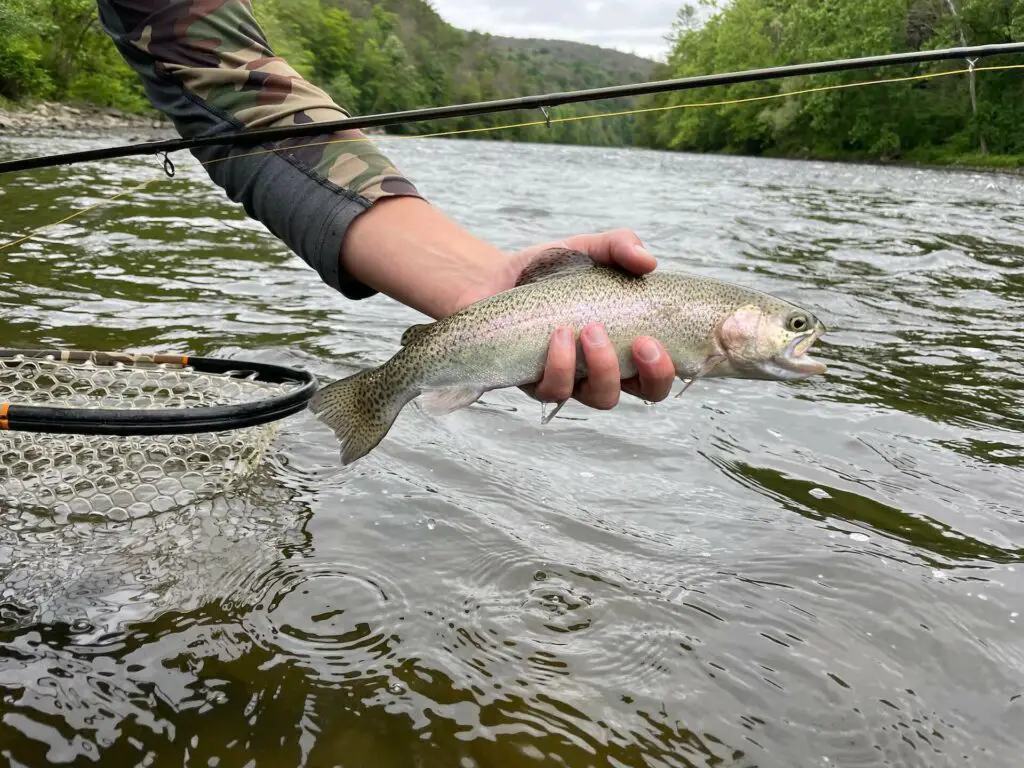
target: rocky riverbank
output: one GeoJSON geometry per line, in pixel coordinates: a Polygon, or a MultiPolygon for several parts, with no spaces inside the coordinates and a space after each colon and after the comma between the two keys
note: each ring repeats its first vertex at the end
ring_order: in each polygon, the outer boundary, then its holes
{"type": "MultiPolygon", "coordinates": [[[[88,105],[73,105],[55,102],[38,102],[30,105],[5,105],[0,102],[0,135],[67,136],[87,138],[116,136],[134,142],[179,138],[171,122],[162,114],[154,112],[149,115],[137,115],[109,108],[104,108],[88,105]]],[[[369,136],[382,135],[384,130],[370,128],[362,132],[369,136]]]]}
{"type": "Polygon", "coordinates": [[[24,105],[7,105],[0,108],[0,135],[69,136],[86,138],[95,137],[117,136],[132,141],[148,141],[176,136],[173,125],[161,115],[135,115],[114,109],[83,105],[74,105],[52,102],[38,102],[24,105]]]}

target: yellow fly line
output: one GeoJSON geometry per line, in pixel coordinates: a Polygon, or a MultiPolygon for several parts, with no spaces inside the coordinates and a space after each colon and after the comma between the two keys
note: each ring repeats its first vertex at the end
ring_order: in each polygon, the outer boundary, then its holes
{"type": "MultiPolygon", "coordinates": [[[[553,124],[633,115],[682,109],[705,108],[734,105],[785,98],[809,94],[868,86],[921,80],[959,75],[975,72],[1022,69],[1024,64],[1015,64],[966,68],[948,71],[823,86],[759,96],[713,101],[688,103],[546,119],[495,126],[452,130],[423,134],[374,136],[374,141],[387,141],[450,137],[471,134],[541,126],[553,124]]],[[[166,177],[155,176],[126,190],[87,207],[80,209],[57,221],[30,231],[27,235],[0,245],[0,251],[27,241],[45,229],[65,223],[75,218],[135,192],[152,183],[166,177]]],[[[200,162],[203,167],[230,160],[295,149],[361,141],[366,138],[340,138],[276,148],[258,150],[200,162]]]]}

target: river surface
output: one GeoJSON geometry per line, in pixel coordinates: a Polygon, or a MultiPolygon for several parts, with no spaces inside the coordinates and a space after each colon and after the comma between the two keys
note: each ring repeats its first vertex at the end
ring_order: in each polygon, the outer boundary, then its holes
{"type": "MultiPolygon", "coordinates": [[[[489,393],[479,404],[440,419],[409,406],[376,452],[342,470],[333,436],[306,411],[285,420],[255,476],[215,498],[126,521],[64,518],[0,508],[0,754],[10,765],[365,766],[928,766],[1018,767],[1024,738],[1024,183],[1016,176],[586,148],[419,139],[387,141],[388,151],[428,197],[468,228],[508,250],[579,232],[631,226],[667,269],[686,270],[775,292],[814,310],[830,330],[819,346],[829,374],[796,384],[722,380],[698,382],[681,397],[650,406],[627,396],[609,413],[570,403],[545,427],[539,405],[515,389],[489,393]]],[[[228,200],[189,156],[177,155],[175,175],[0,253],[0,346],[172,352],[245,358],[308,368],[326,382],[391,357],[403,330],[423,316],[384,297],[350,303],[319,282],[315,273],[228,200]]],[[[135,158],[0,177],[0,241],[161,174],[159,160],[135,158]]],[[[100,146],[100,139],[0,138],[0,158],[100,146]]]]}

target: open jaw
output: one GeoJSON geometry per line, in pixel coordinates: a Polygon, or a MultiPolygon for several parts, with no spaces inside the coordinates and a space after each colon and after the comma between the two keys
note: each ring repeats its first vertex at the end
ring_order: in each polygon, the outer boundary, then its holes
{"type": "Polygon", "coordinates": [[[782,369],[790,372],[791,376],[800,378],[823,373],[827,370],[827,365],[811,357],[807,353],[824,331],[824,327],[819,327],[792,340],[783,353],[775,358],[773,362],[782,369]]]}
{"type": "Polygon", "coordinates": [[[824,331],[824,327],[819,327],[814,330],[801,335],[792,340],[783,352],[762,363],[762,371],[774,378],[785,380],[798,380],[823,373],[827,370],[827,366],[823,363],[810,357],[807,352],[824,331]]]}

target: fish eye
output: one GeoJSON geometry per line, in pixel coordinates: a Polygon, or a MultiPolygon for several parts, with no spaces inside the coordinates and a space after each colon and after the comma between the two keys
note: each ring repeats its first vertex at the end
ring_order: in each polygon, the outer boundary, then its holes
{"type": "Polygon", "coordinates": [[[787,329],[793,332],[802,332],[806,330],[810,327],[810,321],[806,314],[799,313],[795,313],[788,318],[787,323],[787,329]]]}

